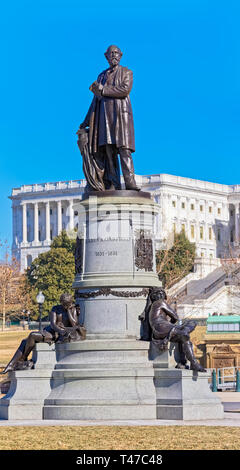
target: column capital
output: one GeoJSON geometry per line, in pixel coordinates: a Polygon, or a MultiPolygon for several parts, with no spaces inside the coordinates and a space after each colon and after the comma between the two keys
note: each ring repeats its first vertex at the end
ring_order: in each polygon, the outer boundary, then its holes
{"type": "Polygon", "coordinates": [[[73,199],[69,199],[68,202],[69,203],[68,207],[68,211],[69,219],[68,228],[69,230],[73,230],[74,228],[74,220],[73,203],[73,199]]]}

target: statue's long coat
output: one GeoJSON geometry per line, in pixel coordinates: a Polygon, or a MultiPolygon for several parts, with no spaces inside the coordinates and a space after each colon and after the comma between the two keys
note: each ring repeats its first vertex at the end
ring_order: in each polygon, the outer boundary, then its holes
{"type": "Polygon", "coordinates": [[[135,150],[135,142],[134,135],[133,114],[129,94],[131,90],[133,82],[133,75],[132,71],[125,67],[118,65],[113,72],[109,69],[102,72],[98,77],[97,82],[103,85],[102,97],[98,98],[95,95],[84,121],[89,127],[89,147],[90,153],[96,153],[99,146],[109,144],[115,144],[117,148],[122,147],[129,148],[133,153],[135,150]]]}

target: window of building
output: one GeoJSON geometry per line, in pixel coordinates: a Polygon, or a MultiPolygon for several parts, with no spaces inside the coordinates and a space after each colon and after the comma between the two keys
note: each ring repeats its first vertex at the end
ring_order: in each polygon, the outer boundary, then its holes
{"type": "Polygon", "coordinates": [[[176,230],[176,223],[173,223],[173,231],[175,234],[176,230]]]}
{"type": "Polygon", "coordinates": [[[200,211],[203,212],[203,205],[201,203],[200,207],[200,211]]]}
{"type": "Polygon", "coordinates": [[[234,214],[234,212],[232,208],[230,211],[230,216],[232,217],[234,214]]]}
{"type": "Polygon", "coordinates": [[[51,228],[50,233],[50,238],[52,241],[53,237],[53,230],[51,228]]]}
{"type": "Polygon", "coordinates": [[[64,214],[64,208],[61,209],[62,214],[64,214]]]}
{"type": "Polygon", "coordinates": [[[74,211],[74,215],[77,216],[78,215],[78,211],[74,211]]]}
{"type": "Polygon", "coordinates": [[[227,331],[239,331],[239,323],[233,324],[235,323],[225,323],[221,325],[221,329],[220,327],[219,330],[222,329],[220,330],[227,331]]]}
{"type": "Polygon", "coordinates": [[[176,201],[174,199],[172,202],[172,206],[175,207],[176,207],[176,201]]]}
{"type": "Polygon", "coordinates": [[[201,252],[201,257],[204,257],[204,252],[201,252]]]}
{"type": "Polygon", "coordinates": [[[190,208],[191,206],[191,210],[194,210],[194,204],[192,202],[190,208]]]}
{"type": "Polygon", "coordinates": [[[209,227],[209,240],[212,240],[212,229],[213,228],[209,227]]]}
{"type": "Polygon", "coordinates": [[[50,215],[52,215],[52,209],[50,209],[50,215]]]}
{"type": "Polygon", "coordinates": [[[231,229],[230,236],[230,240],[233,244],[234,238],[233,229],[232,231],[231,229]]]}
{"type": "Polygon", "coordinates": [[[217,230],[217,240],[220,241],[221,241],[221,230],[219,227],[217,230]]]}
{"type": "Polygon", "coordinates": [[[203,239],[204,233],[203,226],[200,226],[200,239],[203,239]]]}
{"type": "Polygon", "coordinates": [[[41,211],[39,209],[38,211],[38,215],[40,216],[41,215],[41,211]]]}
{"type": "Polygon", "coordinates": [[[181,227],[181,229],[184,233],[185,231],[185,224],[182,224],[181,227]]]}
{"type": "Polygon", "coordinates": [[[212,213],[212,206],[209,206],[209,213],[212,213]]]}
{"type": "Polygon", "coordinates": [[[217,211],[218,215],[221,215],[221,208],[218,208],[217,211]]]}
{"type": "Polygon", "coordinates": [[[185,209],[185,202],[182,202],[181,205],[182,209],[185,209]]]}
{"type": "Polygon", "coordinates": [[[194,238],[195,234],[195,229],[194,225],[191,225],[191,238],[194,238]]]}

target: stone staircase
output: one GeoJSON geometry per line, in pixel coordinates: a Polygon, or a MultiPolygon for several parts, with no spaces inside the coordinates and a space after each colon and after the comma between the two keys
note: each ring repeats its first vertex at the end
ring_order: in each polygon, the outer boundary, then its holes
{"type": "Polygon", "coordinates": [[[222,267],[217,267],[209,274],[202,278],[194,278],[194,272],[192,276],[188,276],[179,283],[169,290],[168,295],[174,293],[174,296],[170,298],[177,302],[178,314],[183,318],[192,316],[195,317],[204,318],[215,311],[222,313],[232,307],[227,307],[229,301],[227,300],[229,293],[226,287],[235,283],[236,283],[235,277],[240,271],[240,267],[235,265],[231,273],[227,273],[222,267]]]}

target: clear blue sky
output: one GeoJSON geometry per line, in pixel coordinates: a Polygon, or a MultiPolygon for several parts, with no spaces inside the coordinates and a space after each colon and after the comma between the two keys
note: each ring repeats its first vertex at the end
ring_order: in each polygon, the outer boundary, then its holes
{"type": "Polygon", "coordinates": [[[114,1],[52,0],[14,0],[1,5],[0,15],[1,63],[2,67],[0,77],[1,101],[0,135],[1,167],[0,204],[1,213],[0,230],[0,239],[7,238],[11,243],[11,203],[8,198],[11,188],[30,183],[83,178],[80,153],[77,147],[75,132],[82,121],[90,103],[92,95],[88,88],[102,70],[108,66],[103,53],[110,44],[117,44],[124,52],[121,63],[134,71],[134,86],[131,94],[134,116],[136,138],[135,169],[137,174],[167,173],[229,184],[240,183],[240,26],[240,1],[182,0],[114,1]]]}

